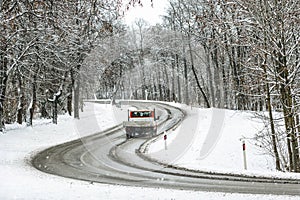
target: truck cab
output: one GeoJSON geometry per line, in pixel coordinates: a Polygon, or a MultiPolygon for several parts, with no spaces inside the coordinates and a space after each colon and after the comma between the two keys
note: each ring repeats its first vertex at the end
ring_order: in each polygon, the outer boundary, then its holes
{"type": "Polygon", "coordinates": [[[137,137],[149,136],[147,135],[153,136],[157,134],[157,126],[155,114],[155,110],[128,110],[128,121],[124,122],[123,125],[125,129],[127,139],[137,137]]]}

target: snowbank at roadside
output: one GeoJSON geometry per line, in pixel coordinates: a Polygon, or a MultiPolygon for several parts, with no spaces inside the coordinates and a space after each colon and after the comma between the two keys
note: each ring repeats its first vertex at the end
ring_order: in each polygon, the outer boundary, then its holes
{"type": "Polygon", "coordinates": [[[152,158],[166,163],[185,168],[203,171],[220,173],[237,174],[253,176],[273,177],[282,178],[300,179],[300,174],[279,172],[275,170],[275,162],[272,156],[265,153],[265,150],[255,145],[256,141],[252,139],[257,133],[263,129],[264,125],[261,119],[258,119],[253,112],[225,110],[213,108],[208,109],[194,108],[178,105],[185,110],[187,117],[179,127],[174,131],[168,133],[167,150],[165,150],[164,141],[162,137],[153,143],[149,145],[148,154],[146,154],[152,158]],[[242,139],[244,139],[246,146],[246,150],[247,170],[244,169],[243,154],[242,139]],[[189,141],[184,144],[179,145],[178,141],[189,141]],[[194,125],[197,120],[197,126],[194,125]],[[180,148],[181,153],[178,152],[180,148]],[[169,158],[171,154],[173,157],[169,158]]]}

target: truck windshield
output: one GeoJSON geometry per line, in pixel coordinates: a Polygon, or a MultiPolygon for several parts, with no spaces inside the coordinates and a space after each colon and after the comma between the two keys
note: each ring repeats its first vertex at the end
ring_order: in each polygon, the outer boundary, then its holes
{"type": "Polygon", "coordinates": [[[151,111],[135,111],[131,112],[130,118],[131,116],[131,118],[138,117],[153,117],[151,115],[151,111]]]}

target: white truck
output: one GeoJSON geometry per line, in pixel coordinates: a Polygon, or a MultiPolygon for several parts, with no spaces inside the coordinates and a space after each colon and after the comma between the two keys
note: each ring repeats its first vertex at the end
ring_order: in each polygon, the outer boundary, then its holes
{"type": "Polygon", "coordinates": [[[157,133],[157,126],[155,114],[155,110],[134,110],[132,111],[128,110],[128,121],[124,121],[123,123],[124,129],[125,127],[126,135],[127,139],[137,137],[141,137],[150,135],[151,136],[155,136],[157,133]]]}

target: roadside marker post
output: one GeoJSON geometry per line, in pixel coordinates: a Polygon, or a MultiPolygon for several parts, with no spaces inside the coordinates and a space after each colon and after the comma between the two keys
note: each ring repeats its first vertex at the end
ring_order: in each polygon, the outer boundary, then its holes
{"type": "Polygon", "coordinates": [[[244,169],[247,170],[247,166],[246,153],[246,147],[245,140],[242,140],[243,155],[244,165],[244,169]]]}
{"type": "Polygon", "coordinates": [[[167,150],[167,136],[166,131],[164,135],[165,146],[165,150],[167,150]]]}

